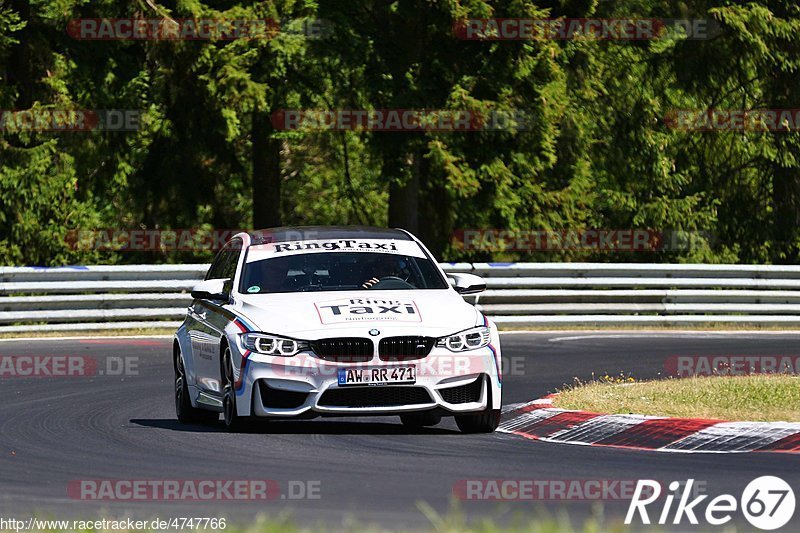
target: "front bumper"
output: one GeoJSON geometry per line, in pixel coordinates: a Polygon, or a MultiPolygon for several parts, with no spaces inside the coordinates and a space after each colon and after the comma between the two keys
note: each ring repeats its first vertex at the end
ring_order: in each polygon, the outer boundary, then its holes
{"type": "Polygon", "coordinates": [[[437,410],[445,414],[459,414],[483,411],[490,405],[496,409],[500,409],[500,355],[494,347],[488,347],[466,352],[454,353],[442,348],[434,348],[428,356],[420,359],[393,362],[383,361],[376,358],[368,362],[354,363],[326,361],[310,353],[302,353],[289,358],[251,354],[241,363],[239,380],[241,387],[237,392],[237,409],[240,415],[273,418],[292,417],[385,415],[419,411],[437,410]],[[352,367],[369,368],[387,368],[411,365],[416,367],[416,382],[412,384],[391,384],[374,386],[339,386],[337,375],[339,369],[352,367]]]}

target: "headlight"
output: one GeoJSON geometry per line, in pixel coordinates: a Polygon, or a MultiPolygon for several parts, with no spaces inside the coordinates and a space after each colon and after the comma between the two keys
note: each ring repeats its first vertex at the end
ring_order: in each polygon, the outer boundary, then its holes
{"type": "Polygon", "coordinates": [[[443,347],[455,352],[478,349],[486,346],[490,343],[491,335],[490,328],[483,326],[472,328],[456,334],[438,339],[436,343],[436,347],[443,347]]]}
{"type": "Polygon", "coordinates": [[[305,341],[300,341],[292,339],[259,333],[245,333],[240,335],[241,344],[246,349],[256,353],[268,355],[289,357],[294,355],[301,351],[309,349],[309,344],[305,341]]]}

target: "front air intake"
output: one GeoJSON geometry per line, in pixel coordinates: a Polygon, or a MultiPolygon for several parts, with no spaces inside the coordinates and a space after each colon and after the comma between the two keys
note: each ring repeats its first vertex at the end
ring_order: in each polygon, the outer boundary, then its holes
{"type": "Polygon", "coordinates": [[[327,361],[340,362],[367,362],[372,360],[374,352],[374,345],[371,339],[365,338],[357,338],[343,337],[341,338],[329,338],[316,340],[311,342],[311,350],[319,357],[327,361]]]}
{"type": "Polygon", "coordinates": [[[334,387],[327,389],[317,404],[322,407],[347,407],[352,408],[385,407],[426,404],[433,403],[432,398],[425,388],[409,386],[377,386],[373,387],[341,388],[334,387]]]}
{"type": "Polygon", "coordinates": [[[447,403],[454,404],[459,404],[476,402],[480,401],[482,389],[483,378],[477,378],[476,380],[468,384],[439,390],[442,397],[447,403]]]}
{"type": "Polygon", "coordinates": [[[398,361],[420,359],[425,358],[431,351],[436,341],[434,337],[414,336],[403,336],[399,337],[388,337],[381,340],[379,344],[379,355],[381,360],[388,361],[398,361]]]}

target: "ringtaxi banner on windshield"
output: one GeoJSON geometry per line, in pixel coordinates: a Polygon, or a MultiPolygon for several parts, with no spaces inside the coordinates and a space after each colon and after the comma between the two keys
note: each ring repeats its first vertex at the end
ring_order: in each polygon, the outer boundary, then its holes
{"type": "Polygon", "coordinates": [[[288,256],[315,253],[346,252],[368,252],[424,258],[425,255],[419,246],[413,241],[400,241],[388,239],[322,239],[314,240],[279,242],[269,243],[251,246],[248,252],[247,259],[248,263],[262,260],[288,256]]]}

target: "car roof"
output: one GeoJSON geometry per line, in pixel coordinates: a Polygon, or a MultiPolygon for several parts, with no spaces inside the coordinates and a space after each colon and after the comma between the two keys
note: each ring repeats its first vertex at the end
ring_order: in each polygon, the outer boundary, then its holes
{"type": "Polygon", "coordinates": [[[365,226],[287,226],[254,231],[250,232],[252,245],[278,242],[331,239],[392,239],[409,241],[413,240],[411,236],[403,230],[365,226]]]}

